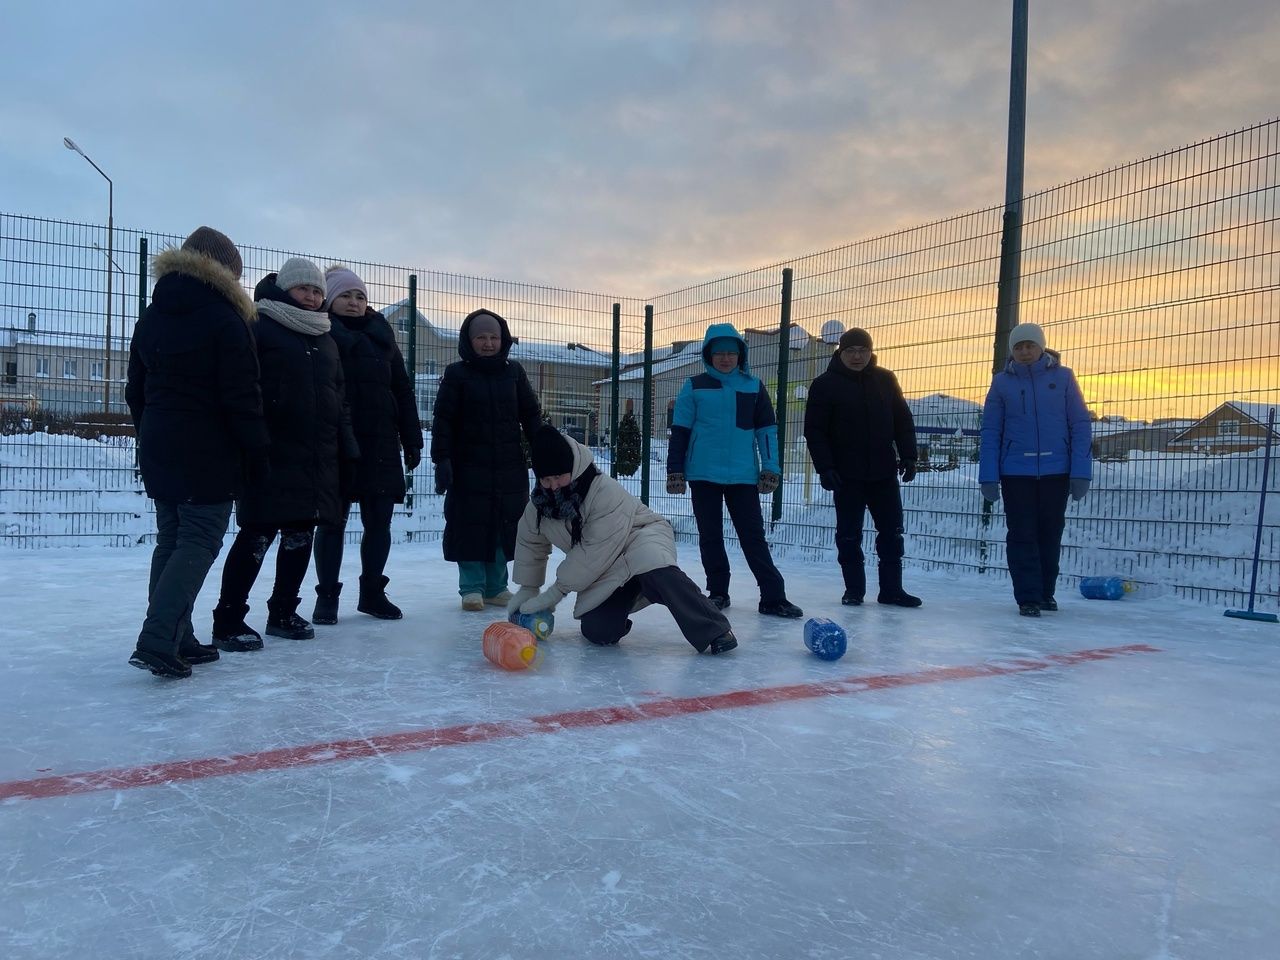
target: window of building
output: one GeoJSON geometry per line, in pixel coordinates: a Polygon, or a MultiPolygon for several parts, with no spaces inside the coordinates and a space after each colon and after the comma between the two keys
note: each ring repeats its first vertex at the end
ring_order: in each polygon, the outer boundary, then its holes
{"type": "Polygon", "coordinates": [[[90,375],[91,379],[100,381],[104,379],[105,375],[104,370],[104,361],[91,361],[90,375]]]}
{"type": "Polygon", "coordinates": [[[41,357],[36,359],[35,368],[35,375],[38,377],[50,377],[50,360],[46,357],[41,357]]]}
{"type": "Polygon", "coordinates": [[[16,361],[6,361],[4,367],[4,382],[9,385],[14,385],[17,381],[17,373],[18,365],[16,361]]]}
{"type": "Polygon", "coordinates": [[[65,378],[74,379],[78,378],[78,361],[75,359],[64,359],[63,364],[63,372],[62,376],[65,378]]]}
{"type": "Polygon", "coordinates": [[[1236,419],[1219,420],[1217,427],[1217,432],[1219,437],[1238,437],[1240,434],[1240,421],[1236,419]]]}

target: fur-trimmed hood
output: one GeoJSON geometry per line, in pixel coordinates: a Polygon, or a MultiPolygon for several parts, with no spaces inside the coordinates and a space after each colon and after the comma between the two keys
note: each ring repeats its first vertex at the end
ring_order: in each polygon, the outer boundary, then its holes
{"type": "Polygon", "coordinates": [[[169,274],[181,274],[190,276],[211,287],[226,299],[246,322],[253,323],[257,318],[256,309],[248,294],[231,271],[211,258],[195,252],[174,247],[161,252],[155,259],[152,269],[153,276],[158,280],[169,274]]]}

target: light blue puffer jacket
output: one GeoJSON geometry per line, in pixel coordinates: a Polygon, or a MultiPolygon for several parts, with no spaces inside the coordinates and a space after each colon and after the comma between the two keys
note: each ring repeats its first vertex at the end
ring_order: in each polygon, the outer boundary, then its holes
{"type": "Polygon", "coordinates": [[[682,387],[675,404],[667,467],[668,473],[683,473],[688,480],[701,480],[725,485],[756,484],[761,470],[779,473],[776,418],[770,398],[761,381],[749,374],[747,344],[731,323],[710,324],[704,337],[702,354],[706,372],[689,378],[682,387]],[[740,346],[738,368],[726,374],[715,370],[710,359],[710,343],[721,337],[735,338],[740,346]]]}

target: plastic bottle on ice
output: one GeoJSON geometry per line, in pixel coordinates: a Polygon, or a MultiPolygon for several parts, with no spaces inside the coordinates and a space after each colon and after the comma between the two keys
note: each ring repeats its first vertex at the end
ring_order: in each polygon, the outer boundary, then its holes
{"type": "Polygon", "coordinates": [[[535,613],[515,613],[509,617],[509,621],[530,631],[538,641],[545,641],[551,634],[554,627],[554,615],[548,611],[540,611],[535,613]]]}
{"type": "Polygon", "coordinates": [[[1121,599],[1125,596],[1129,589],[1127,582],[1121,576],[1096,576],[1082,578],[1080,585],[1080,592],[1085,598],[1092,599],[1117,600],[1121,599]]]}
{"type": "Polygon", "coordinates": [[[845,654],[847,647],[847,638],[845,630],[838,624],[827,618],[809,618],[804,625],[804,641],[809,650],[822,660],[831,661],[837,660],[845,654]]]}
{"type": "Polygon", "coordinates": [[[538,653],[536,640],[532,632],[525,628],[509,622],[498,621],[490,624],[483,633],[482,644],[484,656],[492,663],[507,670],[524,670],[533,665],[536,660],[538,653]]]}

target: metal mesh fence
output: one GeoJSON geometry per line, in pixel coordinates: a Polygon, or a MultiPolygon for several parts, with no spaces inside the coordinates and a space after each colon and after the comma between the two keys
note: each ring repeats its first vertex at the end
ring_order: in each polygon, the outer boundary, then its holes
{"type": "MultiPolygon", "coordinates": [[[[807,386],[827,367],[838,332],[855,325],[871,332],[879,364],[895,372],[914,409],[922,472],[905,493],[908,564],[1004,573],[1003,521],[980,510],[976,456],[982,401],[991,378],[1002,210],[992,207],[645,299],[454,275],[301,253],[318,263],[345,262],[364,278],[373,304],[391,321],[413,372],[420,413],[428,430],[438,377],[457,356],[456,334],[463,316],[482,305],[504,315],[520,342],[510,355],[524,365],[551,422],[592,445],[602,463],[613,466],[614,410],[650,424],[638,469],[619,479],[672,519],[683,539],[697,539],[688,500],[664,493],[666,446],[674,399],[686,378],[702,370],[700,346],[709,323],[732,322],[748,341],[751,370],[767,383],[781,414],[785,475],[769,536],[775,552],[818,559],[832,557],[833,505],[812,471],[802,437],[807,386]],[[790,299],[783,303],[783,269],[791,271],[790,299]]],[[[1280,267],[1277,227],[1280,121],[1271,121],[1029,195],[1023,203],[1021,321],[1039,323],[1078,379],[1094,417],[1094,487],[1087,499],[1069,508],[1062,567],[1068,577],[1111,572],[1205,601],[1238,603],[1251,565],[1269,407],[1280,403],[1280,339],[1274,319],[1280,267]]],[[[110,264],[104,227],[0,214],[0,292],[5,434],[0,440],[0,543],[20,547],[83,542],[145,543],[154,528],[136,476],[122,393],[129,335],[147,289],[146,261],[182,237],[117,229],[110,264]],[[105,303],[107,270],[115,271],[110,316],[105,303]]],[[[429,460],[420,467],[394,528],[402,538],[435,538],[442,525],[429,460]]],[[[1280,503],[1263,529],[1260,597],[1280,599],[1280,503]]],[[[295,252],[241,246],[247,288],[295,252]]]]}

